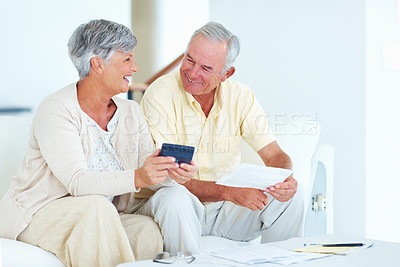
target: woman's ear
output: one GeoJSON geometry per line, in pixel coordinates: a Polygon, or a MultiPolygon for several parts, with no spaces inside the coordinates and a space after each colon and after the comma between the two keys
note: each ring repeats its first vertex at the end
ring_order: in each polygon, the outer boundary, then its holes
{"type": "Polygon", "coordinates": [[[103,69],[103,63],[101,59],[99,57],[95,56],[96,57],[91,58],[90,62],[91,64],[91,68],[97,73],[101,73],[103,69]]]}

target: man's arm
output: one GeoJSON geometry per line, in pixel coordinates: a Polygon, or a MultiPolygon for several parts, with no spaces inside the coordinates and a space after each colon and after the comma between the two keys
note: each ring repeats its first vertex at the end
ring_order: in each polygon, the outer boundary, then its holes
{"type": "Polygon", "coordinates": [[[190,192],[198,197],[201,202],[231,201],[235,204],[246,207],[252,210],[262,210],[268,202],[268,198],[263,192],[263,190],[256,189],[252,188],[244,188],[230,187],[216,184],[215,182],[206,181],[202,181],[195,179],[193,179],[183,185],[190,191],[190,192]]]}
{"type": "MultiPolygon", "coordinates": [[[[201,202],[230,201],[238,205],[250,208],[251,210],[263,209],[268,202],[267,196],[263,192],[263,190],[248,188],[240,188],[218,185],[214,182],[202,181],[193,179],[183,185],[192,193],[198,197],[201,202]]],[[[283,168],[288,169],[292,169],[292,163],[289,156],[281,150],[278,144],[274,141],[258,151],[259,156],[262,158],[266,166],[283,168]]],[[[296,192],[297,188],[297,182],[291,175],[283,182],[267,188],[266,191],[279,201],[284,202],[290,200],[296,192]]]]}
{"type": "MultiPolygon", "coordinates": [[[[289,156],[284,152],[275,141],[263,147],[263,148],[258,151],[259,156],[261,157],[265,165],[271,167],[275,167],[287,169],[292,169],[292,163],[289,156]]],[[[289,200],[293,197],[297,190],[297,181],[291,175],[283,182],[267,188],[266,192],[270,193],[274,198],[281,202],[285,202],[289,200]]]]}

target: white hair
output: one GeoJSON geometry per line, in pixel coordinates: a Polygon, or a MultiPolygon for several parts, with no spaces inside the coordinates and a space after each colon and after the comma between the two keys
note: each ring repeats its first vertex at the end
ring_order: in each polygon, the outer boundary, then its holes
{"type": "Polygon", "coordinates": [[[105,61],[108,64],[110,59],[116,51],[127,53],[133,50],[137,42],[136,38],[132,31],[127,27],[123,25],[114,22],[101,19],[102,20],[92,20],[87,23],[81,25],[74,31],[69,40],[68,45],[69,55],[79,74],[79,78],[83,79],[89,75],[91,65],[90,60],[95,56],[97,56],[105,61]]]}
{"type": "Polygon", "coordinates": [[[214,22],[209,22],[194,32],[189,42],[190,43],[196,35],[201,34],[208,39],[219,42],[226,42],[228,46],[228,49],[224,65],[222,72],[226,71],[232,67],[240,51],[240,47],[239,38],[231,33],[230,31],[225,28],[222,24],[214,22]]]}

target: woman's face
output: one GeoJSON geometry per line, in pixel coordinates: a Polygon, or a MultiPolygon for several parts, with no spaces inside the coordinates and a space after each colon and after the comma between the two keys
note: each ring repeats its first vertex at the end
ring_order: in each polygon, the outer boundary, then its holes
{"type": "Polygon", "coordinates": [[[109,63],[104,65],[103,80],[105,83],[107,88],[111,90],[116,94],[122,93],[126,93],[129,89],[129,85],[131,77],[133,72],[137,72],[138,68],[134,59],[134,55],[133,50],[128,53],[124,53],[116,51],[111,58],[109,63]]]}

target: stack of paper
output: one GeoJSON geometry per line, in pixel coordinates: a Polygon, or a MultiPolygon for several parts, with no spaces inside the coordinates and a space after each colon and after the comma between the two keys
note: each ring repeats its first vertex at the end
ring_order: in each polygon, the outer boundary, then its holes
{"type": "Polygon", "coordinates": [[[353,253],[357,251],[371,247],[374,243],[373,242],[369,242],[365,243],[361,246],[344,246],[345,242],[341,244],[343,245],[333,246],[323,246],[323,244],[313,245],[306,245],[303,247],[299,248],[295,250],[296,252],[315,253],[327,254],[346,255],[353,253]]]}
{"type": "Polygon", "coordinates": [[[336,254],[343,253],[352,249],[354,249],[354,247],[324,247],[321,245],[313,245],[309,246],[306,246],[302,248],[295,250],[297,252],[316,253],[329,254],[336,254]]]}
{"type": "Polygon", "coordinates": [[[329,254],[300,253],[298,253],[283,249],[267,244],[260,244],[256,245],[245,246],[238,248],[223,249],[212,251],[210,255],[217,257],[233,261],[244,264],[255,264],[271,262],[270,263],[286,264],[284,265],[295,263],[302,262],[314,259],[330,256],[329,254]]]}

